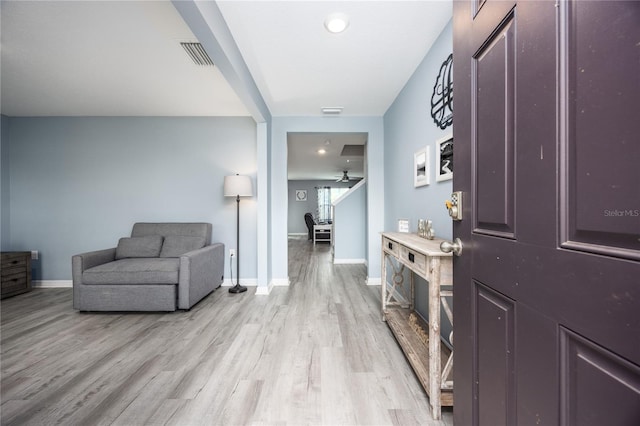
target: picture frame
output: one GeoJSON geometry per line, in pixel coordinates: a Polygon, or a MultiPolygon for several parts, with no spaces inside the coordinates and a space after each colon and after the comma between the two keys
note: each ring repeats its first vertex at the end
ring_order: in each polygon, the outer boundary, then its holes
{"type": "Polygon", "coordinates": [[[414,153],[413,171],[414,181],[414,187],[418,187],[422,186],[429,185],[430,181],[430,146],[426,146],[419,150],[414,153]]]}
{"type": "Polygon", "coordinates": [[[398,232],[403,233],[408,233],[409,231],[409,220],[407,219],[398,219],[398,232]]]}
{"type": "Polygon", "coordinates": [[[296,201],[301,201],[299,202],[307,201],[307,190],[297,190],[296,189],[295,194],[296,201]]]}
{"type": "Polygon", "coordinates": [[[453,177],[453,138],[452,133],[436,141],[436,149],[435,147],[436,154],[435,159],[436,181],[442,181],[451,180],[453,177]]]}

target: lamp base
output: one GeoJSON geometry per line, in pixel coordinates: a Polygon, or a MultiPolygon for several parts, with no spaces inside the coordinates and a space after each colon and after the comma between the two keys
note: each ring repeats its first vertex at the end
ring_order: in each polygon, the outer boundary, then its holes
{"type": "Polygon", "coordinates": [[[242,286],[238,284],[236,284],[236,285],[230,288],[229,289],[229,293],[240,293],[245,292],[247,291],[247,287],[242,286]]]}

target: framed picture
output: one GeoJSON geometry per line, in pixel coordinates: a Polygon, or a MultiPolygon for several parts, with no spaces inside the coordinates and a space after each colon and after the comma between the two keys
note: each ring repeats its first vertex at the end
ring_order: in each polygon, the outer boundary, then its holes
{"type": "Polygon", "coordinates": [[[399,219],[398,222],[398,232],[403,233],[408,233],[409,231],[409,220],[407,219],[399,219]]]}
{"type": "Polygon", "coordinates": [[[429,184],[430,172],[430,148],[431,147],[427,146],[414,153],[414,168],[413,172],[414,176],[414,187],[424,186],[429,184]]]}
{"type": "Polygon", "coordinates": [[[436,158],[435,162],[436,172],[436,181],[443,181],[452,179],[453,175],[453,139],[452,135],[449,135],[436,142],[436,158]]]}
{"type": "Polygon", "coordinates": [[[295,193],[296,201],[306,201],[307,199],[307,190],[296,190],[295,193]]]}

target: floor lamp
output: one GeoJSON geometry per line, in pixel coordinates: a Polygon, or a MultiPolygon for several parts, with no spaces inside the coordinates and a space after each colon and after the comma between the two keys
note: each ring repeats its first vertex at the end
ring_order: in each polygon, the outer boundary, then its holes
{"type": "Polygon", "coordinates": [[[237,232],[236,255],[236,285],[229,289],[229,293],[239,293],[247,291],[247,288],[239,284],[239,234],[240,218],[239,213],[240,197],[248,197],[253,196],[252,185],[251,180],[249,176],[242,176],[237,174],[230,176],[225,176],[224,181],[224,197],[236,197],[237,209],[237,232]]]}

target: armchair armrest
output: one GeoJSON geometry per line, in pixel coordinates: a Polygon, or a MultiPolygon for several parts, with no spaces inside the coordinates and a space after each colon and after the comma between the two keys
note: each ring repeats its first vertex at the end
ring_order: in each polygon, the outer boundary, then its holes
{"type": "Polygon", "coordinates": [[[214,243],[210,245],[184,254],[180,258],[180,268],[178,288],[178,309],[190,309],[193,305],[222,284],[224,272],[224,244],[220,243],[214,243]]]}
{"type": "Polygon", "coordinates": [[[83,284],[82,279],[82,275],[84,271],[90,268],[116,260],[115,259],[116,248],[111,248],[107,249],[89,252],[72,256],[72,272],[73,294],[73,304],[75,309],[79,309],[79,303],[81,288],[83,284]]]}
{"type": "Polygon", "coordinates": [[[115,259],[116,247],[107,249],[83,253],[72,256],[72,263],[73,273],[77,272],[81,273],[90,268],[116,260],[115,259]]]}

